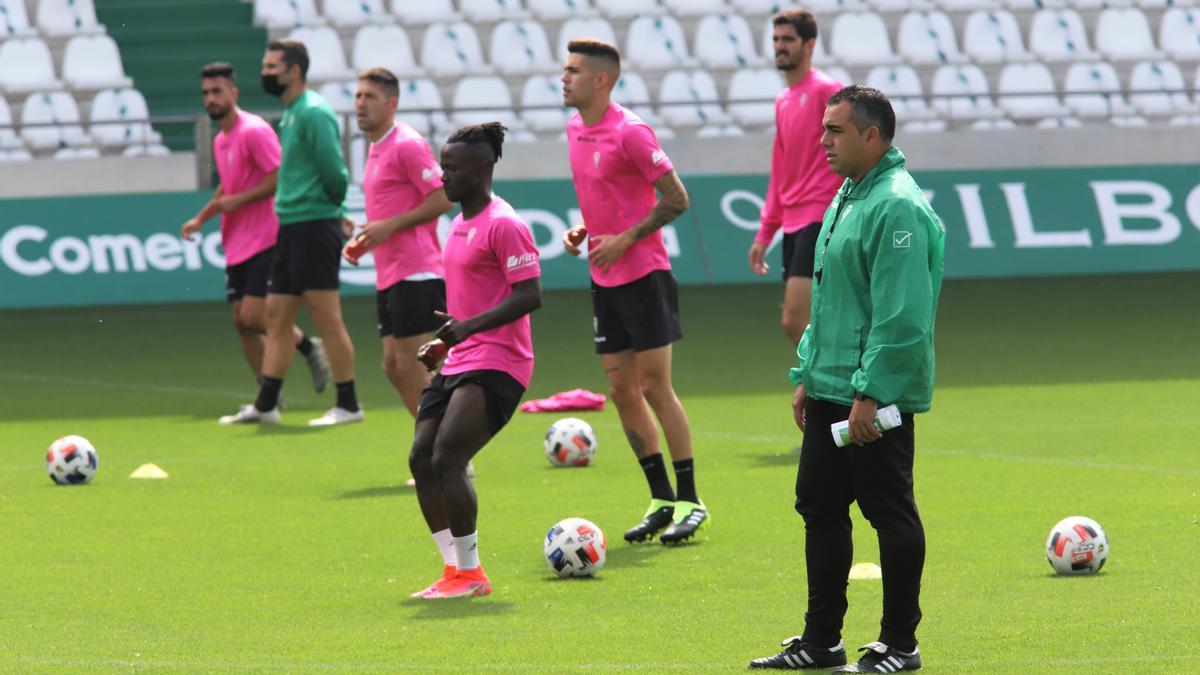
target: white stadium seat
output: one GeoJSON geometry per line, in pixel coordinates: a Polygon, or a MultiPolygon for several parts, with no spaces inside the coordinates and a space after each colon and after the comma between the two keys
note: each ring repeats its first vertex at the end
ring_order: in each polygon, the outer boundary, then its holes
{"type": "Polygon", "coordinates": [[[611,24],[605,19],[597,17],[586,18],[574,17],[564,22],[559,32],[559,38],[554,56],[559,59],[565,59],[567,53],[567,45],[573,39],[589,37],[599,39],[617,45],[617,39],[616,34],[611,24]]]}
{"type": "Polygon", "coordinates": [[[891,100],[897,119],[904,121],[932,119],[938,117],[937,111],[929,106],[925,99],[922,85],[917,73],[911,66],[901,65],[899,66],[880,66],[873,69],[867,75],[865,84],[884,92],[891,100]]]}
{"type": "Polygon", "coordinates": [[[719,102],[720,96],[713,78],[708,72],[700,70],[686,71],[675,70],[666,74],[662,81],[659,92],[660,114],[671,126],[694,127],[712,124],[724,124],[729,122],[730,118],[721,108],[719,102]]]}
{"type": "Polygon", "coordinates": [[[948,127],[947,123],[943,120],[937,119],[932,120],[923,120],[911,121],[903,124],[902,129],[903,133],[936,133],[945,131],[948,127]]]}
{"type": "Polygon", "coordinates": [[[1036,125],[1036,128],[1043,129],[1078,128],[1083,126],[1082,121],[1076,118],[1070,117],[1061,117],[1059,118],[1048,118],[1040,120],[1036,125]]]}
{"type": "Polygon", "coordinates": [[[1115,116],[1109,120],[1114,127],[1131,128],[1144,127],[1149,126],[1149,121],[1144,117],[1137,114],[1132,116],[1115,116]]]}
{"type": "Polygon", "coordinates": [[[566,127],[568,119],[567,110],[563,106],[562,85],[557,77],[542,75],[535,75],[526,80],[523,86],[521,98],[521,117],[525,124],[533,130],[539,132],[560,131],[566,127]]]}
{"type": "Polygon", "coordinates": [[[97,149],[89,147],[64,147],[56,151],[53,155],[53,159],[58,160],[85,159],[92,159],[99,158],[100,154],[97,149]]]}
{"type": "Polygon", "coordinates": [[[531,20],[517,21],[506,20],[496,25],[492,33],[489,55],[491,64],[500,72],[506,74],[519,74],[555,71],[561,69],[561,63],[551,56],[548,38],[540,22],[531,20]]]}
{"type": "Polygon", "coordinates": [[[0,40],[15,37],[27,37],[35,35],[36,31],[30,26],[24,0],[0,0],[0,40]]]}
{"type": "Polygon", "coordinates": [[[707,68],[734,68],[764,65],[764,60],[756,51],[754,38],[747,20],[739,15],[709,15],[701,19],[695,33],[695,57],[707,68]]]}
{"type": "Polygon", "coordinates": [[[662,118],[655,113],[651,106],[651,97],[647,86],[644,80],[637,72],[622,72],[612,95],[612,99],[635,113],[648,123],[656,127],[662,122],[662,118]]]}
{"type": "Polygon", "coordinates": [[[142,94],[136,89],[107,89],[98,93],[92,102],[89,117],[91,135],[97,144],[103,147],[125,146],[159,141],[162,137],[153,130],[148,122],[149,114],[146,102],[142,94]]]}
{"type": "Polygon", "coordinates": [[[1189,8],[1197,6],[1196,0],[1138,0],[1136,5],[1146,9],[1167,10],[1173,8],[1189,8]]]}
{"type": "Polygon", "coordinates": [[[775,68],[759,68],[755,69],[740,69],[733,74],[728,87],[729,113],[738,123],[748,126],[766,126],[774,124],[775,120],[774,98],[787,86],[784,76],[775,68]]]}
{"type": "Polygon", "coordinates": [[[932,0],[869,0],[869,5],[872,10],[883,13],[893,13],[917,11],[931,11],[937,9],[936,3],[932,0]]]}
{"type": "Polygon", "coordinates": [[[696,135],[697,138],[709,138],[732,137],[745,136],[745,131],[740,127],[734,124],[720,124],[718,125],[708,125],[697,130],[696,135]]]}
{"type": "Polygon", "coordinates": [[[821,70],[844,86],[855,83],[856,81],[846,69],[838,66],[831,67],[823,67],[821,70]]]}
{"type": "Polygon", "coordinates": [[[324,20],[317,11],[314,0],[254,0],[254,23],[273,29],[289,29],[301,26],[324,25],[324,20]]]}
{"type": "Polygon", "coordinates": [[[1129,61],[1161,59],[1165,55],[1154,46],[1150,28],[1145,16],[1140,10],[1132,8],[1105,9],[1100,15],[1095,28],[1096,40],[1096,49],[1106,58],[1112,61],[1129,61]]]}
{"type": "Polygon", "coordinates": [[[977,120],[970,125],[971,130],[985,130],[1012,129],[1016,128],[1015,122],[1006,118],[989,118],[977,120]]]}
{"type": "Polygon", "coordinates": [[[355,75],[347,65],[343,48],[337,33],[334,29],[327,26],[303,27],[292,30],[290,37],[301,41],[305,44],[310,61],[307,79],[314,81],[338,80],[351,78],[355,75]]]}
{"type": "Polygon", "coordinates": [[[986,78],[980,68],[971,64],[958,66],[942,66],[935,72],[931,87],[932,105],[948,120],[987,118],[1003,116],[1003,111],[996,107],[992,99],[986,78]]]}
{"type": "Polygon", "coordinates": [[[38,38],[5,40],[0,45],[0,88],[12,93],[22,93],[55,89],[61,89],[63,84],[55,75],[55,70],[50,51],[45,42],[38,38]]]}
{"type": "Polygon", "coordinates": [[[349,81],[328,82],[319,87],[318,92],[329,104],[334,111],[340,115],[354,114],[355,108],[355,95],[358,81],[349,81]]]}
{"type": "Polygon", "coordinates": [[[402,120],[424,135],[428,135],[436,128],[443,128],[450,125],[443,109],[443,103],[439,89],[433,81],[428,79],[401,81],[397,119],[402,120]]]}
{"type": "Polygon", "coordinates": [[[908,62],[915,65],[945,64],[965,62],[965,58],[958,48],[954,29],[947,15],[939,11],[920,11],[907,13],[901,20],[897,41],[897,52],[908,62]]]}
{"type": "Polygon", "coordinates": [[[694,62],[689,55],[685,35],[678,21],[670,16],[640,16],[632,21],[628,30],[626,46],[623,56],[631,64],[640,68],[662,69],[683,65],[690,65],[694,62]]]}
{"type": "Polygon", "coordinates": [[[80,125],[80,113],[75,101],[68,93],[61,91],[30,94],[24,101],[21,114],[22,136],[29,147],[38,150],[66,147],[82,147],[90,145],[91,140],[80,125]]]}
{"type": "Polygon", "coordinates": [[[528,0],[527,5],[529,10],[541,21],[558,21],[581,16],[593,16],[597,13],[587,0],[528,0]]]}
{"type": "Polygon", "coordinates": [[[39,0],[37,8],[37,26],[41,33],[49,37],[64,37],[81,33],[93,33],[104,32],[104,28],[97,21],[93,0],[39,0]]]}
{"type": "Polygon", "coordinates": [[[1148,116],[1163,116],[1195,113],[1198,109],[1186,92],[1186,85],[1178,66],[1168,61],[1138,63],[1134,68],[1129,79],[1130,102],[1141,113],[1148,116]]]}
{"type": "MultiPolygon", "coordinates": [[[[797,0],[730,0],[733,7],[736,11],[744,15],[758,16],[763,15],[772,15],[785,8],[790,7],[799,7],[797,0]]],[[[812,7],[812,11],[818,11],[816,7],[812,7]]]]}
{"type": "Polygon", "coordinates": [[[410,39],[408,33],[402,27],[390,25],[367,25],[358,30],[355,37],[351,60],[354,70],[359,71],[371,67],[380,66],[390,70],[400,79],[422,75],[424,70],[416,64],[410,39]]]}
{"type": "Polygon", "coordinates": [[[654,15],[662,14],[664,11],[657,0],[595,0],[597,9],[603,14],[613,18],[630,19],[637,16],[654,15]]]}
{"type": "Polygon", "coordinates": [[[1078,13],[1072,10],[1055,10],[1048,9],[1038,11],[1034,16],[1030,31],[1030,49],[1040,60],[1051,62],[1097,60],[1100,56],[1089,47],[1088,39],[1081,19],[1078,13]]]}
{"type": "Polygon", "coordinates": [[[1004,0],[1004,4],[1006,8],[1014,11],[1031,11],[1043,9],[1056,9],[1067,8],[1069,5],[1068,0],[1004,0]]]}
{"type": "Polygon", "coordinates": [[[425,32],[421,52],[421,62],[427,71],[438,76],[450,76],[474,73],[483,73],[492,71],[484,61],[478,36],[470,24],[460,21],[452,23],[438,23],[430,25],[425,32]]]}
{"type": "Polygon", "coordinates": [[[383,0],[324,0],[324,15],[334,26],[345,27],[360,26],[366,24],[388,22],[390,18],[384,6],[383,0]]]}
{"type": "Polygon", "coordinates": [[[1122,7],[1129,7],[1134,4],[1134,0],[1069,0],[1070,6],[1076,10],[1087,11],[1093,11],[1107,8],[1122,7]]]}
{"type": "Polygon", "coordinates": [[[805,4],[803,8],[808,9],[820,16],[838,14],[845,12],[871,11],[872,7],[868,4],[866,0],[814,0],[809,4],[805,4]]]}
{"type": "MultiPolygon", "coordinates": [[[[1004,6],[1000,0],[937,0],[940,8],[948,12],[955,12],[976,11],[981,10],[985,11],[998,10],[1004,6]]],[[[966,39],[964,36],[964,49],[966,45],[966,39]]]]}
{"type": "Polygon", "coordinates": [[[1058,98],[1054,80],[1048,68],[1040,63],[1006,65],[1001,72],[997,88],[1000,105],[1010,117],[1019,120],[1026,120],[1066,116],[1070,114],[1070,109],[1063,105],[1058,98]]]}
{"type": "Polygon", "coordinates": [[[1026,50],[1017,21],[1011,12],[1004,10],[974,11],[967,19],[964,30],[963,43],[967,55],[976,63],[990,63],[1021,62],[1031,60],[1033,56],[1026,50]]]}
{"type": "Polygon", "coordinates": [[[1113,66],[1107,63],[1080,63],[1072,64],[1067,72],[1064,83],[1064,102],[1078,117],[1093,118],[1105,118],[1116,116],[1131,115],[1135,113],[1121,92],[1121,83],[1113,66]]]}
{"type": "Polygon", "coordinates": [[[0,151],[0,162],[16,162],[31,161],[33,158],[32,154],[27,150],[23,149],[13,149],[15,150],[0,151]]]}
{"type": "Polygon", "coordinates": [[[0,150],[10,150],[24,148],[24,143],[18,135],[13,127],[13,120],[10,108],[5,98],[0,95],[0,150]]]}
{"type": "Polygon", "coordinates": [[[474,23],[492,23],[507,19],[512,20],[528,19],[530,15],[521,5],[520,0],[459,0],[458,5],[462,14],[474,23]]]}
{"type": "Polygon", "coordinates": [[[63,59],[62,77],[70,88],[77,90],[92,90],[128,87],[132,85],[132,80],[126,76],[117,44],[112,38],[106,35],[79,35],[71,38],[66,46],[63,59]]]}
{"type": "Polygon", "coordinates": [[[454,89],[452,114],[454,125],[463,126],[498,121],[511,129],[520,126],[514,112],[511,94],[504,80],[495,76],[473,76],[460,79],[454,89]]]}
{"type": "Polygon", "coordinates": [[[166,146],[156,143],[137,145],[131,146],[127,148],[121,153],[123,157],[167,156],[171,153],[166,146]]]}
{"type": "Polygon", "coordinates": [[[1171,8],[1163,14],[1160,26],[1159,39],[1160,47],[1173,59],[1179,61],[1195,61],[1200,60],[1200,9],[1171,8]]]}
{"type": "Polygon", "coordinates": [[[833,55],[839,62],[848,65],[885,65],[895,63],[899,60],[893,51],[887,29],[881,17],[873,12],[851,12],[838,15],[834,22],[831,34],[830,48],[833,55]]]}
{"type": "Polygon", "coordinates": [[[392,0],[393,14],[405,24],[426,24],[442,22],[455,22],[462,20],[462,15],[455,10],[452,0],[392,0]]]}
{"type": "Polygon", "coordinates": [[[675,16],[700,16],[708,14],[722,14],[730,11],[730,7],[726,4],[725,0],[662,0],[662,5],[667,12],[675,16]]]}

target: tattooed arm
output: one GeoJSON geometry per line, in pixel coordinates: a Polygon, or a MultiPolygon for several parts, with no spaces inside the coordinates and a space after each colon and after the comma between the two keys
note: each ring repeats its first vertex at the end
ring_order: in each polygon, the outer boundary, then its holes
{"type": "Polygon", "coordinates": [[[654,184],[660,195],[659,199],[646,217],[639,223],[619,235],[605,237],[599,236],[593,237],[589,250],[589,259],[599,267],[605,270],[620,258],[628,248],[641,239],[651,234],[678,217],[689,208],[689,199],[685,188],[675,171],[671,170],[656,180],[654,184]]]}

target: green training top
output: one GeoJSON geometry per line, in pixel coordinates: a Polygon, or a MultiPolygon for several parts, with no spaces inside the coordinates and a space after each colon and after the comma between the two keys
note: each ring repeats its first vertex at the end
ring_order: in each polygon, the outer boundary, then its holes
{"type": "Polygon", "coordinates": [[[282,157],[275,197],[275,210],[281,226],[308,221],[342,218],[342,206],[347,192],[349,174],[343,157],[336,114],[323,97],[312,91],[306,90],[286,108],[279,126],[282,157]]]}

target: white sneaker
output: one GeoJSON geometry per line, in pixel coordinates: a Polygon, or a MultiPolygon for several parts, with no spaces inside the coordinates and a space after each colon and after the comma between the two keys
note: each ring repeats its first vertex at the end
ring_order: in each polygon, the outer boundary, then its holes
{"type": "MultiPolygon", "coordinates": [[[[469,461],[467,469],[467,475],[469,479],[473,481],[476,477],[476,472],[471,461],[470,463],[469,461]]],[[[405,485],[409,487],[415,487],[416,483],[415,478],[410,477],[406,480],[405,485]]]]}
{"type": "Polygon", "coordinates": [[[360,406],[359,410],[354,412],[335,406],[320,417],[313,419],[308,422],[308,426],[332,426],[337,425],[363,422],[365,418],[363,408],[360,406]]]}
{"type": "Polygon", "coordinates": [[[277,425],[281,422],[280,409],[278,406],[271,410],[264,412],[258,411],[254,404],[245,404],[239,408],[239,411],[235,414],[220,417],[218,421],[220,425],[250,424],[264,424],[277,425]]]}

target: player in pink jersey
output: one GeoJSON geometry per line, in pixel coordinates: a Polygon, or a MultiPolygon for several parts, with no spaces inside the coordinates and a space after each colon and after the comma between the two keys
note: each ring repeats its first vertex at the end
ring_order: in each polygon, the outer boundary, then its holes
{"type": "Polygon", "coordinates": [[[822,121],[827,100],[842,88],[841,83],[813,67],[812,58],[817,36],[817,24],[811,12],[794,8],[782,11],[773,18],[773,40],[777,68],[784,72],[788,86],[776,99],[776,136],[772,153],[770,180],[759,231],[749,251],[749,264],[754,273],[765,276],[769,267],[765,260],[766,252],[778,230],[783,227],[782,268],[786,288],[780,324],[794,344],[798,343],[809,321],[816,240],[824,213],[844,180],[829,167],[820,139],[823,132],[822,121]]]}
{"type": "MultiPolygon", "coordinates": [[[[208,219],[220,213],[222,241],[226,262],[226,296],[232,307],[233,323],[239,335],[244,355],[256,378],[261,378],[266,330],[266,296],[279,225],[272,205],[281,157],[280,143],[270,124],[258,116],[240,109],[237,104],[238,92],[235,69],[228,63],[217,62],[205,66],[201,72],[202,93],[206,112],[220,127],[213,150],[220,183],[213,196],[197,215],[182,226],[180,236],[189,240],[208,219]]],[[[324,390],[331,375],[321,338],[307,338],[298,327],[292,326],[296,347],[305,357],[318,393],[324,390]]]]}
{"type": "Polygon", "coordinates": [[[478,507],[475,491],[467,475],[468,462],[511,418],[532,377],[534,358],[529,314],[542,304],[539,255],[530,230],[508,203],[492,193],[493,166],[500,157],[505,128],[495,122],[461,129],[449,138],[440,153],[446,197],[462,206],[462,213],[454,219],[443,255],[449,314],[438,313],[445,322],[437,332],[437,339],[422,346],[417,355],[430,371],[445,358],[442,368],[422,394],[409,463],[416,485],[421,510],[444,559],[443,575],[429,587],[412,595],[431,599],[488,595],[491,586],[478,560],[476,520],[478,507]]]}
{"type": "Polygon", "coordinates": [[[675,281],[660,229],[688,209],[688,195],[651,128],[633,113],[611,101],[611,93],[620,74],[620,53],[610,44],[590,38],[570,41],[562,79],[565,104],[578,109],[568,123],[567,136],[575,189],[584,221],[563,235],[566,250],[576,256],[583,241],[588,238],[596,349],[607,375],[622,426],[648,481],[652,501],[641,522],[625,533],[625,540],[643,542],[657,536],[666,544],[683,542],[711,523],[708,510],[696,493],[690,423],[673,387],[671,377],[672,343],[682,338],[675,281]],[[661,426],[673,461],[676,483],[673,491],[663,459],[655,417],[661,426]]]}

